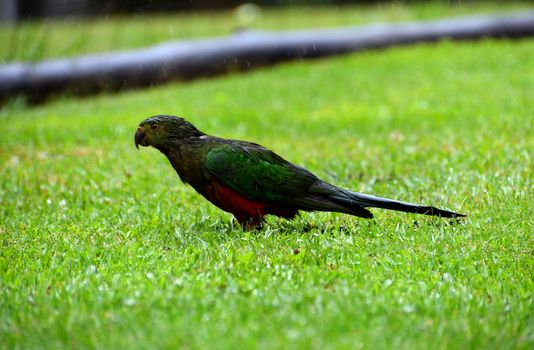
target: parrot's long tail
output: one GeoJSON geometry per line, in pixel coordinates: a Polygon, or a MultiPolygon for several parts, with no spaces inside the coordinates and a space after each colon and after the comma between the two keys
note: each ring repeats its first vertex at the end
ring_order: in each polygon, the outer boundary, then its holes
{"type": "Polygon", "coordinates": [[[340,189],[330,195],[328,199],[337,204],[341,205],[347,209],[347,213],[370,218],[373,214],[362,208],[372,207],[398,211],[450,218],[465,217],[466,215],[446,210],[441,209],[431,206],[426,206],[405,202],[379,197],[351,191],[342,189],[340,189]],[[369,215],[364,215],[366,211],[369,215]]]}

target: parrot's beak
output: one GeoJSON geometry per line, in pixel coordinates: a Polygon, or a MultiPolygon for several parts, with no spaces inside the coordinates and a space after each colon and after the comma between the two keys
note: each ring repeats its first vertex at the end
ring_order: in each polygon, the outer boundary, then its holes
{"type": "Polygon", "coordinates": [[[135,145],[137,149],[139,149],[138,145],[141,144],[142,146],[146,146],[143,142],[146,136],[141,127],[138,127],[138,128],[135,134],[135,145]]]}

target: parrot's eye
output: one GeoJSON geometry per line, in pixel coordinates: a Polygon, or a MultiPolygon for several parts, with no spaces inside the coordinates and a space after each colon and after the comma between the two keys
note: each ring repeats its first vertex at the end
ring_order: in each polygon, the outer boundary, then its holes
{"type": "Polygon", "coordinates": [[[157,124],[153,124],[152,126],[151,124],[151,128],[154,130],[158,129],[159,126],[157,124]]]}

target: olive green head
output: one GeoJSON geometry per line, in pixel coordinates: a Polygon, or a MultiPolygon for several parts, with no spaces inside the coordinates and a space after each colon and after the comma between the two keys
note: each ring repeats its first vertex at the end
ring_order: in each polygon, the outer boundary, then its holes
{"type": "Polygon", "coordinates": [[[135,134],[135,144],[138,149],[138,145],[145,146],[152,146],[159,149],[168,145],[172,142],[179,142],[188,138],[205,135],[193,125],[182,118],[168,115],[158,115],[146,119],[140,123],[135,134]]]}

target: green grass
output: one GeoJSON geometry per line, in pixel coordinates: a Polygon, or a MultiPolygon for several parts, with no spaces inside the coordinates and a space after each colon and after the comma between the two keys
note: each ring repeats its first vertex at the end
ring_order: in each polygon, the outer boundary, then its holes
{"type": "Polygon", "coordinates": [[[14,101],[0,111],[0,348],[16,349],[101,348],[193,348],[428,349],[531,349],[534,345],[533,286],[533,192],[532,177],[534,81],[534,41],[487,41],[472,43],[444,43],[360,54],[327,60],[282,65],[247,74],[88,99],[63,98],[44,106],[29,108],[14,101]],[[467,220],[457,223],[427,217],[377,210],[372,221],[339,214],[305,213],[293,223],[272,218],[261,232],[242,232],[229,217],[182,184],[163,156],[153,149],[136,150],[132,141],[136,126],[145,117],[161,112],[185,116],[207,133],[256,141],[338,185],[383,196],[436,205],[470,214],[467,220]]]}
{"type": "Polygon", "coordinates": [[[482,13],[494,13],[504,11],[515,11],[532,8],[532,2],[515,1],[471,2],[453,2],[453,4],[434,2],[406,5],[401,3],[383,4],[362,6],[324,7],[317,6],[301,7],[265,8],[252,22],[244,21],[237,16],[235,10],[216,13],[205,12],[193,13],[181,13],[170,15],[109,17],[90,20],[73,19],[26,22],[14,27],[0,27],[0,63],[18,60],[33,61],[48,58],[70,56],[95,52],[142,47],[166,40],[188,39],[200,37],[229,35],[239,28],[244,27],[270,30],[293,29],[360,25],[370,23],[387,21],[392,22],[432,19],[447,16],[457,16],[482,13]]]}

